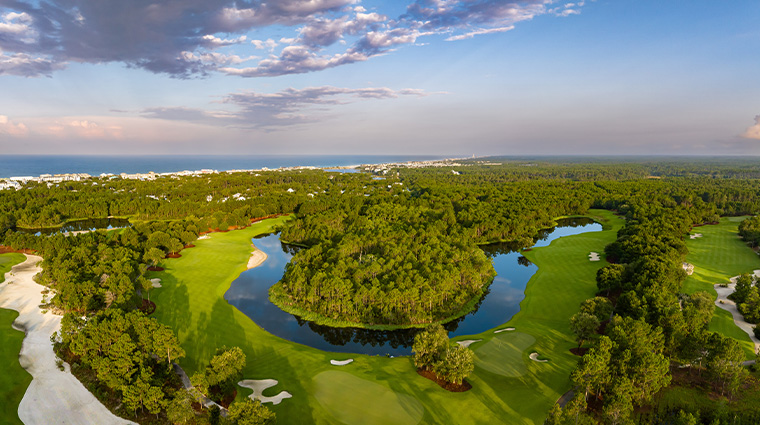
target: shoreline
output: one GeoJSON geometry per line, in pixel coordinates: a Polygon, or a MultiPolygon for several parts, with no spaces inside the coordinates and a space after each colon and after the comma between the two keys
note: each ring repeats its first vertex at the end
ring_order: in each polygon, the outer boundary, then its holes
{"type": "Polygon", "coordinates": [[[45,287],[34,282],[33,277],[42,270],[37,264],[43,259],[35,255],[26,255],[25,261],[12,267],[11,271],[6,274],[6,281],[0,285],[0,307],[17,311],[19,315],[13,324],[14,328],[23,330],[25,334],[18,362],[32,375],[32,380],[24,395],[18,408],[18,416],[25,425],[59,423],[86,424],[135,424],[133,422],[117,417],[98,401],[70,371],[68,364],[64,364],[64,372],[58,369],[52,343],[50,339],[60,328],[61,316],[56,316],[50,312],[42,313],[39,306],[42,302],[42,291],[45,287]]]}
{"type": "Polygon", "coordinates": [[[257,248],[254,244],[250,244],[255,250],[252,252],[247,264],[247,269],[249,270],[259,266],[265,262],[268,257],[266,253],[257,248]]]}

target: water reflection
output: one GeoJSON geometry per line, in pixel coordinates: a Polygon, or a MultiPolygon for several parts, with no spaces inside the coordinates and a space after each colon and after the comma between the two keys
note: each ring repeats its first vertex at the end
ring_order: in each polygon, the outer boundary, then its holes
{"type": "Polygon", "coordinates": [[[88,231],[92,231],[98,229],[107,229],[128,227],[132,226],[128,219],[120,218],[99,218],[95,219],[89,219],[70,221],[66,223],[61,227],[45,228],[15,228],[17,232],[39,235],[50,235],[58,233],[62,233],[88,231]]]}
{"type": "MultiPolygon", "coordinates": [[[[411,346],[418,329],[406,329],[389,331],[371,330],[359,328],[341,328],[319,325],[283,311],[269,301],[268,289],[282,277],[285,266],[300,248],[280,243],[278,235],[268,235],[254,239],[254,244],[268,254],[268,259],[261,266],[243,273],[232,284],[224,298],[269,332],[285,339],[327,351],[376,355],[411,355],[411,346]]],[[[492,258],[497,275],[485,294],[471,312],[444,325],[450,336],[474,334],[507,322],[519,311],[519,305],[524,297],[525,285],[538,268],[517,252],[519,246],[501,243],[482,247],[487,255],[492,258]]],[[[588,219],[564,219],[558,223],[561,227],[541,232],[536,239],[536,246],[544,246],[559,237],[591,231],[600,231],[602,226],[588,219]]]]}

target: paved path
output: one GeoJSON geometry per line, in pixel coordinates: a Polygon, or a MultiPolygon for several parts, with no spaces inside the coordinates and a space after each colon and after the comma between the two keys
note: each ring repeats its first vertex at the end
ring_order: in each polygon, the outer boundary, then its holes
{"type": "MultiPolygon", "coordinates": [[[[737,326],[747,333],[755,346],[755,353],[760,349],[760,341],[754,334],[754,325],[746,322],[741,314],[738,310],[734,301],[728,299],[727,297],[734,292],[736,284],[737,277],[733,277],[727,287],[721,287],[719,283],[714,286],[718,296],[715,302],[716,306],[725,310],[731,313],[737,326]]],[[[757,275],[759,271],[757,269],[754,274],[757,275]]]]}

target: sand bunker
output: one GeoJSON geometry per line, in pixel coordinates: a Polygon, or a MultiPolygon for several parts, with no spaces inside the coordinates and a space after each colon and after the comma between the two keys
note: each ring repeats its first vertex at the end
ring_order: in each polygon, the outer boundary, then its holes
{"type": "Polygon", "coordinates": [[[464,347],[468,347],[472,344],[476,342],[482,341],[482,339],[478,339],[476,340],[471,340],[457,341],[456,343],[461,346],[464,347]]]}
{"type": "Polygon", "coordinates": [[[263,263],[268,257],[264,252],[256,248],[255,245],[252,245],[254,249],[248,262],[247,268],[250,269],[257,267],[263,263]]]}
{"type": "Polygon", "coordinates": [[[496,330],[495,329],[494,333],[499,333],[504,332],[513,331],[516,329],[512,327],[510,327],[502,329],[496,330]]]}
{"type": "Polygon", "coordinates": [[[273,405],[277,405],[284,399],[293,397],[292,395],[286,391],[282,391],[278,394],[272,397],[263,396],[263,391],[278,384],[278,381],[273,379],[265,379],[263,380],[245,380],[238,382],[239,386],[252,389],[254,393],[249,396],[252,400],[260,400],[262,404],[271,402],[273,405]]]}
{"type": "Polygon", "coordinates": [[[548,362],[548,360],[544,359],[538,359],[539,354],[536,352],[534,352],[529,355],[529,357],[530,359],[536,362],[548,362]]]}
{"type": "Polygon", "coordinates": [[[15,323],[16,327],[25,329],[26,334],[19,357],[20,364],[32,375],[33,379],[18,408],[19,418],[26,424],[50,424],[55,423],[78,424],[135,424],[132,422],[116,417],[93,396],[69,371],[68,365],[64,363],[64,372],[58,369],[50,337],[60,329],[61,317],[48,313],[42,314],[39,307],[42,302],[41,291],[46,288],[33,281],[32,277],[42,270],[35,265],[43,259],[39,256],[27,255],[26,261],[13,267],[14,282],[11,286],[6,283],[0,284],[0,307],[16,310],[20,313],[15,323]]]}
{"type": "Polygon", "coordinates": [[[589,261],[600,261],[600,257],[599,253],[595,252],[590,252],[588,256],[589,256],[589,261]]]}
{"type": "Polygon", "coordinates": [[[346,360],[341,361],[335,360],[330,360],[330,362],[332,365],[339,366],[343,366],[349,364],[353,362],[353,359],[348,359],[346,360]]]}
{"type": "Polygon", "coordinates": [[[207,235],[202,235],[197,238],[199,240],[208,239],[211,238],[207,235]]]}
{"type": "Polygon", "coordinates": [[[700,237],[704,236],[700,233],[696,233],[694,234],[690,234],[690,239],[702,238],[700,237]]]}
{"type": "Polygon", "coordinates": [[[683,270],[688,274],[686,275],[692,275],[694,272],[694,265],[689,263],[684,262],[682,265],[683,270]]]}
{"type": "MultiPolygon", "coordinates": [[[[760,340],[755,336],[753,331],[754,325],[746,322],[741,314],[738,310],[734,301],[728,299],[727,297],[734,292],[737,280],[739,276],[730,278],[731,283],[726,288],[717,283],[714,287],[718,295],[717,299],[715,301],[715,305],[731,313],[732,316],[736,325],[749,335],[755,346],[755,352],[760,348],[760,340]]],[[[753,270],[753,278],[756,279],[760,276],[760,270],[753,270]]]]}
{"type": "Polygon", "coordinates": [[[162,287],[160,278],[152,278],[154,279],[150,279],[153,288],[160,288],[162,287]]]}

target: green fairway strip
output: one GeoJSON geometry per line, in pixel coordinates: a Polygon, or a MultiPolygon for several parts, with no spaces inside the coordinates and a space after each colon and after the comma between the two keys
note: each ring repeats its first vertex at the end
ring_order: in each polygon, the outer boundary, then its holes
{"type": "Polygon", "coordinates": [[[349,373],[338,371],[324,371],[314,377],[314,394],[318,401],[340,422],[351,425],[382,425],[386,424],[403,425],[416,425],[422,419],[424,410],[419,401],[413,397],[403,394],[398,394],[386,387],[366,379],[359,378],[349,373]]]}
{"type": "MultiPolygon", "coordinates": [[[[474,388],[464,393],[451,393],[416,374],[411,357],[391,358],[353,354],[354,362],[339,371],[362,381],[379,385],[395,394],[395,401],[406,406],[416,406],[407,396],[418,401],[423,410],[421,424],[542,424],[550,407],[570,386],[569,375],[579,359],[568,351],[575,345],[569,326],[569,317],[577,311],[580,303],[596,292],[595,273],[605,262],[589,262],[588,252],[603,252],[604,246],[613,241],[622,221],[606,211],[592,211],[605,226],[605,231],[559,238],[548,247],[534,249],[524,254],[538,266],[538,271],[529,282],[520,312],[508,324],[537,341],[521,351],[519,358],[525,368],[523,376],[508,377],[477,367],[468,380],[474,388]],[[525,361],[532,350],[552,360],[547,363],[525,361]]],[[[294,396],[271,408],[277,413],[279,424],[336,424],[348,419],[332,407],[336,404],[325,400],[324,394],[344,394],[345,388],[339,381],[316,378],[322,372],[335,370],[329,359],[346,358],[345,354],[328,353],[288,341],[270,334],[224,300],[222,295],[244,269],[251,252],[251,237],[268,232],[284,219],[280,218],[258,223],[243,230],[211,234],[210,238],[196,241],[196,248],[182,250],[182,258],[166,260],[160,265],[167,269],[150,276],[162,278],[162,288],[151,290],[151,298],[158,306],[155,316],[177,332],[187,357],[179,362],[191,374],[203,366],[222,345],[242,347],[247,357],[244,379],[278,379],[280,388],[294,396]]],[[[360,405],[366,417],[382,417],[389,414],[387,409],[368,400],[360,405]]],[[[473,347],[476,352],[498,335],[490,330],[476,336],[458,337],[457,339],[484,339],[473,347]]],[[[491,362],[498,362],[498,350],[480,354],[491,362]]],[[[514,356],[516,349],[501,345],[506,356],[514,356]]],[[[240,388],[238,398],[246,397],[252,391],[240,388]]],[[[415,408],[405,413],[414,419],[415,408]]],[[[509,331],[499,337],[509,338],[509,331]]]]}
{"type": "MultiPolygon", "coordinates": [[[[19,316],[15,310],[0,309],[0,361],[3,366],[0,375],[0,418],[0,424],[16,425],[22,423],[18,417],[18,407],[32,379],[31,375],[20,366],[19,355],[25,334],[12,328],[12,323],[19,316]]],[[[14,253],[10,254],[0,254],[0,284],[4,279],[5,273],[9,272],[13,265],[23,262],[25,258],[23,254],[14,253]]]]}
{"type": "MultiPolygon", "coordinates": [[[[707,291],[717,298],[717,293],[714,289],[714,284],[723,283],[729,283],[729,278],[745,273],[751,273],[756,269],[760,269],[760,261],[757,254],[748,247],[740,238],[738,234],[738,224],[747,217],[726,217],[721,219],[719,224],[696,227],[692,230],[692,234],[700,233],[703,237],[692,239],[686,238],[686,244],[689,251],[686,261],[694,265],[694,273],[688,277],[684,285],[684,292],[691,293],[701,290],[707,291]]],[[[747,354],[748,359],[755,359],[754,345],[748,335],[735,324],[730,313],[722,309],[716,307],[715,314],[710,325],[711,330],[733,338],[739,341],[747,354]]]]}
{"type": "Polygon", "coordinates": [[[504,332],[497,335],[488,342],[477,347],[475,361],[475,365],[488,371],[496,374],[508,377],[518,377],[527,373],[526,358],[524,353],[536,340],[533,336],[518,332],[504,332]]]}

